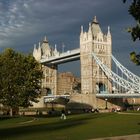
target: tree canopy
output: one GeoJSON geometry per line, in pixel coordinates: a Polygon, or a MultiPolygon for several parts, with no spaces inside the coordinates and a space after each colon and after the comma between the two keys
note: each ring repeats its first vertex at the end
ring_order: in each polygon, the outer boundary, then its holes
{"type": "MultiPolygon", "coordinates": [[[[130,5],[128,10],[129,14],[133,17],[136,22],[136,23],[133,27],[129,27],[128,30],[129,33],[131,34],[133,41],[140,40],[140,0],[130,0],[132,1],[130,5]]],[[[130,58],[135,64],[140,65],[140,53],[137,54],[136,52],[132,52],[131,54],[130,52],[130,58]]],[[[129,0],[123,0],[124,3],[129,0]]]]}
{"type": "Polygon", "coordinates": [[[7,49],[2,53],[0,55],[0,103],[1,103],[6,106],[12,108],[23,107],[27,107],[32,105],[32,102],[37,102],[37,98],[38,98],[41,92],[41,83],[42,73],[41,68],[38,62],[34,59],[32,55],[24,55],[20,53],[15,52],[13,49],[7,49]]]}

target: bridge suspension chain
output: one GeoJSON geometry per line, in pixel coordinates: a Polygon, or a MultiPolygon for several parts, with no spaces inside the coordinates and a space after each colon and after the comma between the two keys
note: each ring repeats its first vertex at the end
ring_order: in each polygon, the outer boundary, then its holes
{"type": "Polygon", "coordinates": [[[122,72],[123,74],[127,76],[127,78],[133,82],[134,83],[138,85],[140,85],[140,77],[139,77],[131,72],[126,68],[119,62],[118,61],[112,54],[111,58],[112,56],[112,59],[122,72]]]}
{"type": "Polygon", "coordinates": [[[119,85],[124,88],[131,91],[140,92],[140,87],[137,85],[126,80],[119,76],[108,68],[107,66],[103,64],[97,56],[93,53],[92,54],[96,62],[101,68],[103,71],[104,73],[105,71],[106,76],[109,76],[107,77],[111,79],[111,80],[119,85]]]}

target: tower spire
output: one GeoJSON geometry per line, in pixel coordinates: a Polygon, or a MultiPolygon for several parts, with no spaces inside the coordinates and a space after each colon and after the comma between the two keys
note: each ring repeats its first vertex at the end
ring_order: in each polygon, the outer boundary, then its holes
{"type": "Polygon", "coordinates": [[[55,43],[55,47],[54,51],[57,51],[57,45],[55,43]]]}
{"type": "Polygon", "coordinates": [[[43,41],[44,43],[48,43],[47,37],[45,36],[43,41]]]}
{"type": "Polygon", "coordinates": [[[92,31],[91,27],[92,29],[91,24],[92,23],[89,23],[89,26],[88,33],[91,33],[92,31]]]}
{"type": "Polygon", "coordinates": [[[91,30],[91,23],[89,23],[89,30],[91,30]]]}
{"type": "Polygon", "coordinates": [[[81,26],[81,33],[83,33],[83,26],[81,26]]]}
{"type": "Polygon", "coordinates": [[[41,47],[41,43],[39,41],[39,47],[41,47]]]}
{"type": "Polygon", "coordinates": [[[92,24],[93,23],[98,24],[98,22],[96,16],[94,16],[92,24]]]}
{"type": "Polygon", "coordinates": [[[107,36],[111,36],[110,30],[110,26],[108,26],[108,29],[107,36]]]}

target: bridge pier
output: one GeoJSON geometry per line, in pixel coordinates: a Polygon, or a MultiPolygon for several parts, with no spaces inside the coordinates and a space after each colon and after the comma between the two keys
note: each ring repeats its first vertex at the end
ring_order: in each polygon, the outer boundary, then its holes
{"type": "Polygon", "coordinates": [[[96,98],[97,106],[97,108],[101,109],[105,110],[103,109],[107,109],[111,110],[113,108],[118,108],[119,107],[120,108],[124,106],[123,99],[121,98],[96,98]]]}
{"type": "Polygon", "coordinates": [[[76,95],[71,95],[70,98],[70,103],[77,103],[77,104],[74,108],[80,109],[85,108],[92,108],[97,109],[95,108],[102,110],[106,109],[107,106],[107,109],[111,110],[113,108],[118,108],[118,107],[120,108],[124,106],[124,100],[121,98],[98,98],[97,99],[96,94],[74,94],[76,95]]]}
{"type": "Polygon", "coordinates": [[[74,108],[80,109],[87,108],[97,108],[96,97],[95,98],[94,94],[74,94],[70,96],[70,103],[69,101],[70,105],[72,103],[77,103],[77,104],[74,108]]]}

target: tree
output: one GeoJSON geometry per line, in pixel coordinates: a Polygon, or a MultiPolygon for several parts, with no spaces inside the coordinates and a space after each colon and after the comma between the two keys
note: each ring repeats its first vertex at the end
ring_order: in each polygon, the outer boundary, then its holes
{"type": "MultiPolygon", "coordinates": [[[[131,0],[132,2],[130,5],[128,10],[129,14],[133,17],[136,22],[136,25],[132,27],[130,27],[128,28],[128,32],[132,34],[131,35],[134,42],[135,41],[138,39],[140,40],[140,0],[131,0]]],[[[132,52],[131,54],[130,52],[130,58],[136,65],[140,65],[140,53],[137,54],[136,52],[132,52]]],[[[123,0],[124,4],[127,0],[123,0]]]]}
{"type": "Polygon", "coordinates": [[[25,55],[18,53],[11,49],[7,49],[1,54],[0,55],[0,103],[10,108],[11,115],[12,115],[13,109],[20,107],[27,107],[32,105],[32,102],[36,102],[38,101],[37,99],[39,96],[41,92],[41,86],[42,72],[40,68],[41,68],[38,62],[30,55],[25,55]]]}

